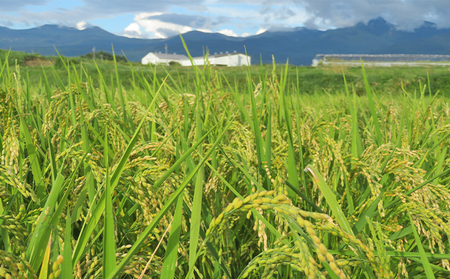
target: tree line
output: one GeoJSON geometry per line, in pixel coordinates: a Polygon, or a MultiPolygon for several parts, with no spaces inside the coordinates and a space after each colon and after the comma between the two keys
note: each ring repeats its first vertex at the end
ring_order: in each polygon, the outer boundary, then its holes
{"type": "MultiPolygon", "coordinates": [[[[114,56],[111,54],[107,52],[101,50],[95,53],[95,59],[105,60],[109,60],[113,61],[114,60],[114,56]]],[[[91,52],[84,55],[80,55],[81,58],[85,58],[94,59],[94,53],[91,52]]],[[[127,60],[124,56],[116,55],[115,56],[117,62],[123,61],[121,62],[127,62],[127,60]]]]}

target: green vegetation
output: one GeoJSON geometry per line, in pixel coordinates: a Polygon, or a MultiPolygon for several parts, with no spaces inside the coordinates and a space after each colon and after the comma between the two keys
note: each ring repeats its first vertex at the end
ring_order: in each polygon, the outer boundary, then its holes
{"type": "Polygon", "coordinates": [[[113,62],[61,58],[61,62],[39,67],[12,66],[9,58],[3,59],[0,68],[0,277],[11,278],[422,278],[446,278],[450,276],[449,252],[450,172],[449,168],[450,116],[448,89],[437,95],[433,70],[441,74],[447,69],[428,69],[430,81],[413,78],[421,69],[365,69],[345,69],[345,79],[340,69],[265,66],[248,68],[176,67],[163,68],[113,62]],[[394,82],[389,73],[405,77],[405,81],[394,82]]]}
{"type": "MultiPolygon", "coordinates": [[[[113,55],[107,52],[101,50],[95,53],[95,54],[98,60],[105,60],[114,61],[114,59],[118,62],[127,62],[127,60],[124,56],[116,55],[113,56],[113,55]]],[[[92,53],[88,53],[84,55],[80,55],[81,58],[94,59],[94,54],[92,53]]]]}
{"type": "MultiPolygon", "coordinates": [[[[366,72],[372,90],[378,94],[400,96],[405,91],[418,93],[418,88],[430,82],[431,92],[446,96],[450,96],[450,67],[392,67],[390,68],[367,68],[366,72]]],[[[286,94],[293,92],[304,94],[328,93],[332,94],[345,92],[343,76],[344,71],[348,83],[353,85],[358,95],[365,95],[365,88],[360,67],[303,67],[289,66],[286,81],[286,94]]],[[[12,70],[16,64],[23,68],[22,74],[27,75],[31,84],[44,85],[43,70],[45,71],[49,85],[53,88],[59,86],[60,81],[67,85],[68,81],[67,71],[61,59],[49,56],[41,56],[37,54],[27,54],[23,52],[10,52],[7,60],[12,70]],[[52,63],[37,63],[40,61],[49,61],[52,63]],[[27,64],[31,66],[24,68],[27,64]]],[[[133,83],[137,83],[133,74],[133,70],[141,74],[152,85],[154,77],[160,81],[168,74],[174,78],[166,81],[170,87],[177,86],[185,91],[195,90],[195,84],[186,82],[192,78],[195,73],[191,67],[184,67],[175,65],[170,67],[142,65],[136,62],[130,64],[122,61],[117,61],[117,69],[121,78],[121,84],[126,88],[132,88],[133,83]]],[[[73,57],[69,58],[64,57],[64,61],[69,60],[71,64],[75,65],[78,72],[86,72],[87,76],[91,78],[91,83],[95,88],[99,87],[102,78],[109,87],[114,82],[116,66],[113,61],[97,59],[95,64],[92,58],[73,57]],[[102,77],[98,76],[100,70],[102,77]]],[[[249,70],[253,81],[257,85],[262,68],[258,65],[249,68],[243,67],[215,67],[220,71],[224,78],[218,81],[223,87],[227,87],[227,81],[238,86],[241,91],[247,89],[246,83],[249,70]]],[[[272,65],[262,65],[266,77],[275,74],[279,80],[281,75],[282,67],[278,67],[273,74],[272,65]]],[[[9,52],[0,49],[0,62],[4,62],[3,57],[9,52]]],[[[424,94],[428,95],[430,91],[426,90],[424,94]]]]}
{"type": "Polygon", "coordinates": [[[180,66],[182,65],[178,62],[174,61],[170,61],[169,64],[171,66],[180,66]]]}

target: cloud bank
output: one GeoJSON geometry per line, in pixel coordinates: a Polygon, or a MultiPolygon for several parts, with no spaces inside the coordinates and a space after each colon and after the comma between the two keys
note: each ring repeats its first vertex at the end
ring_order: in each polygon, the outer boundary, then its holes
{"type": "Polygon", "coordinates": [[[378,1],[362,0],[348,0],[344,1],[340,0],[335,1],[323,0],[295,0],[296,5],[301,7],[307,11],[310,15],[307,21],[304,23],[306,27],[313,28],[319,28],[342,27],[352,26],[359,22],[366,22],[370,20],[381,16],[389,22],[395,24],[398,29],[410,31],[422,25],[424,21],[430,21],[436,23],[438,28],[450,27],[450,1],[444,0],[435,0],[431,1],[421,0],[382,0],[378,1]]]}
{"type": "Polygon", "coordinates": [[[427,21],[436,23],[438,28],[450,27],[450,1],[446,0],[344,0],[267,0],[263,1],[253,0],[169,0],[163,1],[141,0],[126,1],[120,0],[88,0],[66,1],[34,0],[18,0],[12,1],[0,0],[0,24],[12,27],[17,26],[36,26],[51,23],[84,29],[95,22],[108,31],[125,36],[137,38],[165,38],[193,30],[208,32],[218,32],[231,36],[249,36],[259,34],[263,31],[283,28],[304,27],[321,30],[352,26],[359,22],[365,22],[381,16],[401,30],[412,30],[427,21]],[[114,21],[115,29],[109,29],[101,24],[102,20],[114,21]],[[117,19],[126,15],[127,20],[119,23],[117,19]]]}

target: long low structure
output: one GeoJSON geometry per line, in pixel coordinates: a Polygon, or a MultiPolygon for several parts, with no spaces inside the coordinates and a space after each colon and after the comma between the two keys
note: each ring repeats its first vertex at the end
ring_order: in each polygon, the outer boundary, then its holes
{"type": "Polygon", "coordinates": [[[338,65],[359,66],[361,59],[365,65],[372,66],[409,66],[432,65],[450,65],[450,55],[436,55],[414,54],[384,54],[380,55],[364,54],[318,54],[313,60],[312,66],[318,66],[319,64],[326,65],[338,65]]]}
{"type": "Polygon", "coordinates": [[[142,64],[164,64],[169,65],[170,62],[174,61],[176,62],[185,60],[189,60],[187,56],[185,55],[181,55],[174,53],[175,54],[155,53],[150,52],[145,56],[141,59],[142,64]]]}
{"type": "MultiPolygon", "coordinates": [[[[222,66],[251,66],[251,56],[242,53],[236,52],[230,53],[226,52],[226,53],[215,54],[206,56],[192,58],[194,64],[200,66],[205,65],[208,59],[209,65],[222,66]]],[[[142,58],[142,64],[163,64],[168,65],[172,62],[178,63],[183,66],[191,66],[192,64],[191,60],[185,55],[174,54],[156,53],[151,52],[142,58]]]]}

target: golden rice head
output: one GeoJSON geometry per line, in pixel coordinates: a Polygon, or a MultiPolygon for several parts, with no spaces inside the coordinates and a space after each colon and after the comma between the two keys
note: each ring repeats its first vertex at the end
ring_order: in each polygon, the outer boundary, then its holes
{"type": "Polygon", "coordinates": [[[30,264],[21,257],[18,257],[3,250],[0,250],[0,277],[9,278],[37,278],[36,272],[32,268],[30,264]]]}

